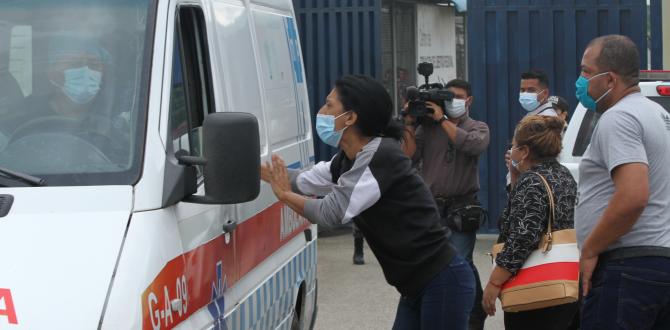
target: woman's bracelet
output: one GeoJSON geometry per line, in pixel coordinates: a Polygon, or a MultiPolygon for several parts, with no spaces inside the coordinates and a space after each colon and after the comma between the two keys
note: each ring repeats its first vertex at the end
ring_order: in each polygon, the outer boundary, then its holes
{"type": "Polygon", "coordinates": [[[498,289],[501,289],[502,287],[502,285],[497,285],[495,284],[491,281],[490,281],[487,283],[494,287],[498,289]]]}

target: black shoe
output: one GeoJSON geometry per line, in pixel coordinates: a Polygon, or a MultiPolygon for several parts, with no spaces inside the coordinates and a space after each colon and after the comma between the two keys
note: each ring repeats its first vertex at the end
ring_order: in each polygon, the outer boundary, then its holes
{"type": "Polygon", "coordinates": [[[364,237],[360,236],[354,238],[354,250],[353,263],[356,265],[361,265],[365,263],[364,261],[363,246],[363,238],[364,237]]]}
{"type": "Polygon", "coordinates": [[[362,253],[360,254],[354,254],[353,259],[353,263],[356,265],[361,265],[365,264],[363,255],[362,253]]]}

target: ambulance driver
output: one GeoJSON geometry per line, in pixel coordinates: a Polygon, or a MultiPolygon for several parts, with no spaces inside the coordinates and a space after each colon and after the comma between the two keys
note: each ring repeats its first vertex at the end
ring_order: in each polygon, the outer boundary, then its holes
{"type": "Polygon", "coordinates": [[[410,160],[400,149],[401,126],[392,121],[392,100],[381,84],[366,76],[346,76],[337,81],[317,116],[316,129],[319,137],[327,144],[341,149],[329,162],[320,162],[311,169],[301,172],[288,170],[280,157],[273,155],[271,164],[267,163],[261,167],[263,180],[270,183],[277,198],[313,223],[329,226],[354,221],[364,236],[381,265],[387,282],[395,287],[401,294],[393,329],[466,329],[470,310],[473,303],[475,286],[473,274],[467,262],[455,252],[448,240],[430,191],[413,168],[410,160]],[[324,196],[320,200],[305,196],[324,196]]]}

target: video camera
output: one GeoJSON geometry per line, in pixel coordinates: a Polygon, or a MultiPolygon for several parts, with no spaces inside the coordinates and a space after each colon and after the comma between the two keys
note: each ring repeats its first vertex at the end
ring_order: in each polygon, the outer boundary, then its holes
{"type": "Polygon", "coordinates": [[[418,73],[425,77],[425,84],[418,87],[411,86],[406,89],[408,104],[407,112],[403,115],[411,115],[420,118],[432,113],[432,109],[426,107],[426,102],[429,101],[433,102],[442,107],[444,111],[446,108],[446,102],[450,102],[454,99],[454,94],[446,89],[444,85],[440,83],[429,83],[429,77],[433,72],[433,63],[423,62],[418,64],[417,69],[418,73]]]}

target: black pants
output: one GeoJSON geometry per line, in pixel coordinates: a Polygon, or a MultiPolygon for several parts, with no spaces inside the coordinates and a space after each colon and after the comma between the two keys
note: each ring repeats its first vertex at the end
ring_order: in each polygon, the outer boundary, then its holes
{"type": "Polygon", "coordinates": [[[357,228],[356,224],[352,222],[352,229],[353,235],[355,239],[363,239],[364,237],[361,231],[357,228]]]}
{"type": "Polygon", "coordinates": [[[482,283],[481,285],[480,276],[476,267],[472,261],[469,262],[474,274],[476,287],[475,288],[475,302],[472,309],[470,314],[469,325],[469,330],[483,330],[485,322],[487,315],[482,306],[483,292],[482,283]]]}
{"type": "Polygon", "coordinates": [[[547,330],[565,330],[570,329],[573,318],[577,312],[579,307],[578,303],[571,303],[547,308],[522,312],[512,313],[504,312],[504,322],[506,330],[532,330],[536,329],[547,330]]]}

